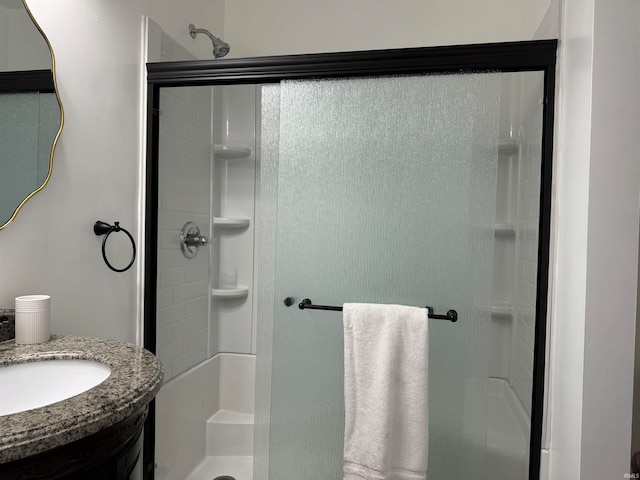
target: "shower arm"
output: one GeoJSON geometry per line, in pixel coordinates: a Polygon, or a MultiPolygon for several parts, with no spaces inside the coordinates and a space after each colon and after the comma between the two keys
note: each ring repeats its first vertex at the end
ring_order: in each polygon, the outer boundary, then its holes
{"type": "Polygon", "coordinates": [[[199,28],[195,28],[194,24],[190,24],[189,27],[189,32],[191,37],[195,39],[198,33],[202,33],[206,35],[210,38],[212,42],[221,40],[212,34],[212,33],[205,29],[199,28]]]}

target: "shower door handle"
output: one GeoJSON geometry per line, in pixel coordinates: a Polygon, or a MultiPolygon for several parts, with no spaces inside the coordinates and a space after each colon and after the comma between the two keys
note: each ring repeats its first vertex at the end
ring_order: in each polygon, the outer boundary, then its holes
{"type": "Polygon", "coordinates": [[[209,244],[211,240],[206,236],[201,234],[199,227],[194,222],[188,221],[183,227],[180,233],[180,245],[183,255],[187,258],[194,258],[197,254],[200,247],[209,244]]]}

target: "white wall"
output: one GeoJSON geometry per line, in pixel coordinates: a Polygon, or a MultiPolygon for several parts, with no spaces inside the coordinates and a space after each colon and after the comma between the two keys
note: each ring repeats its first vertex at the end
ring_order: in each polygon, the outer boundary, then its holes
{"type": "Polygon", "coordinates": [[[629,469],[634,341],[636,310],[640,182],[640,143],[637,114],[640,103],[640,29],[640,2],[628,0],[595,0],[595,7],[589,188],[589,212],[585,334],[585,377],[583,391],[582,447],[581,472],[585,480],[593,480],[627,473],[629,469]],[[599,458],[604,453],[606,460],[599,458]]]}
{"type": "Polygon", "coordinates": [[[588,479],[621,478],[629,471],[633,355],[638,255],[638,201],[640,189],[640,164],[636,114],[640,101],[637,85],[640,80],[639,58],[640,36],[637,26],[640,10],[639,2],[622,0],[568,0],[564,3],[560,54],[555,202],[554,263],[552,267],[550,381],[547,436],[542,440],[549,453],[548,477],[553,479],[576,478],[588,479]]]}
{"type": "MultiPolygon", "coordinates": [[[[632,435],[632,446],[631,451],[632,453],[640,451],[640,349],[636,347],[635,352],[634,377],[634,399],[633,412],[632,435]]],[[[640,308],[637,308],[636,315],[636,325],[635,344],[640,346],[640,308]]],[[[640,282],[639,280],[637,296],[639,303],[640,301],[640,282]]],[[[640,277],[640,262],[638,267],[639,279],[640,277]]]]}
{"type": "Polygon", "coordinates": [[[0,3],[0,71],[13,71],[51,68],[51,59],[48,46],[20,2],[10,8],[0,3]]]}
{"type": "Polygon", "coordinates": [[[0,32],[2,32],[0,35],[0,70],[6,70],[9,43],[7,37],[9,16],[9,12],[7,7],[0,3],[0,32]]]}
{"type": "MultiPolygon", "coordinates": [[[[135,236],[140,247],[138,190],[141,145],[144,140],[140,132],[141,94],[139,86],[141,71],[141,14],[149,15],[168,33],[186,48],[191,48],[197,56],[210,56],[210,45],[191,39],[188,34],[188,23],[206,22],[206,28],[222,33],[223,1],[195,1],[169,2],[114,0],[107,2],[100,0],[29,0],[29,6],[50,40],[56,56],[60,94],[65,108],[65,127],[56,152],[52,178],[46,188],[29,201],[12,224],[0,232],[0,305],[12,307],[15,296],[31,293],[47,293],[52,295],[52,329],[53,333],[88,335],[135,341],[136,329],[138,275],[135,268],[123,273],[111,272],[104,263],[100,251],[101,239],[93,234],[92,227],[95,221],[119,222],[135,236]]],[[[129,255],[124,241],[121,256],[129,255]]]]}
{"type": "Polygon", "coordinates": [[[238,57],[393,48],[524,40],[531,39],[549,4],[549,0],[522,1],[500,0],[475,1],[471,0],[332,0],[322,1],[272,0],[267,2],[259,0],[227,0],[225,15],[225,40],[231,44],[230,56],[238,57]]]}

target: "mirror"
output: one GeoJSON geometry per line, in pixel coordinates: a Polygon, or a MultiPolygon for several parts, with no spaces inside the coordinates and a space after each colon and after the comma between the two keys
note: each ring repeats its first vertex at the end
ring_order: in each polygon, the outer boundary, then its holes
{"type": "Polygon", "coordinates": [[[63,109],[56,89],[55,78],[55,60],[48,40],[33,17],[26,3],[22,0],[0,0],[0,230],[7,226],[16,216],[26,201],[42,189],[50,178],[54,151],[63,123],[63,109]]]}

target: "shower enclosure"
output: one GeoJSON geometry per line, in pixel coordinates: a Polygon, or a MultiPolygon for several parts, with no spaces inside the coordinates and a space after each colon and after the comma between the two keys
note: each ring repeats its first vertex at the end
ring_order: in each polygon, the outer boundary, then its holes
{"type": "Polygon", "coordinates": [[[317,304],[340,305],[347,302],[392,303],[432,307],[437,314],[456,309],[457,323],[429,319],[428,478],[484,477],[537,479],[542,422],[551,153],[555,42],[526,42],[514,44],[317,55],[228,61],[150,64],[150,132],[148,173],[146,347],[156,350],[168,373],[147,430],[145,461],[148,478],[197,480],[229,475],[239,480],[296,479],[321,480],[341,478],[344,419],[342,321],[338,312],[298,309],[297,304],[307,297],[317,304]],[[178,244],[182,227],[189,221],[199,225],[197,256],[183,260],[178,244]],[[508,410],[511,425],[495,433],[495,418],[508,410]]]}

